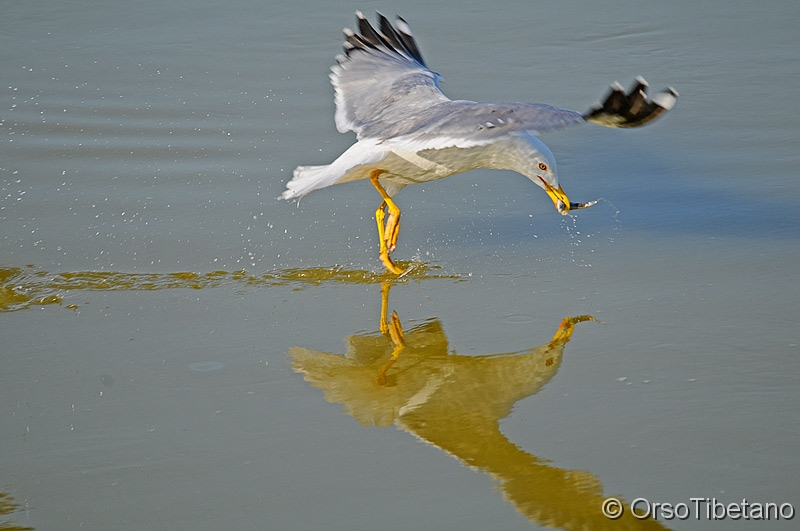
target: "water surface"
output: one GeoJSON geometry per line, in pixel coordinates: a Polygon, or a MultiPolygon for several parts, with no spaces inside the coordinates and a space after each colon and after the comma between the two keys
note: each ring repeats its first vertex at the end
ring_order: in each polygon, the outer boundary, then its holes
{"type": "MultiPolygon", "coordinates": [[[[0,23],[0,336],[3,346],[0,487],[4,524],[41,529],[218,528],[323,529],[603,528],[599,504],[607,496],[679,504],[694,498],[798,505],[798,294],[800,201],[796,90],[800,77],[799,9],[789,2],[760,6],[684,2],[650,5],[618,1],[595,9],[581,4],[512,2],[491,6],[325,2],[275,6],[258,2],[176,3],[9,4],[0,23]],[[580,127],[543,137],[558,158],[562,184],[573,201],[600,199],[597,206],[563,219],[540,190],[513,173],[478,171],[405,190],[396,198],[405,215],[395,259],[413,266],[408,276],[394,281],[379,266],[373,216],[379,197],[363,182],[312,193],[297,205],[276,200],[296,165],[330,163],[353,139],[336,133],[327,72],[355,9],[401,14],[409,21],[429,65],[444,76],[444,91],[453,98],[545,102],[582,111],[601,97],[609,82],[645,75],[655,89],[672,84],[682,95],[675,109],[657,123],[634,132],[580,127]],[[592,316],[563,334],[565,317],[592,316]]],[[[713,526],[751,529],[759,522],[687,518],[637,521],[625,515],[635,528],[704,529],[713,526]]],[[[794,521],[760,522],[765,527],[792,529],[794,521]]]]}

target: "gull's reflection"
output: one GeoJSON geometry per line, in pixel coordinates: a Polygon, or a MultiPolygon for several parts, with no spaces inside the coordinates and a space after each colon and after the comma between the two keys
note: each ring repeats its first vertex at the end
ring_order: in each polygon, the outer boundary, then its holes
{"type": "Polygon", "coordinates": [[[363,425],[386,427],[393,424],[456,457],[469,466],[491,474],[498,482],[502,492],[526,517],[540,525],[568,529],[664,529],[657,521],[636,519],[626,510],[619,520],[609,520],[602,514],[601,507],[604,497],[599,480],[589,472],[560,469],[526,452],[508,440],[499,430],[499,421],[510,413],[515,402],[536,393],[553,378],[561,363],[563,352],[577,323],[594,319],[590,316],[568,317],[563,320],[549,343],[523,351],[477,356],[463,356],[449,351],[447,339],[439,320],[432,319],[404,331],[397,313],[388,314],[389,283],[383,283],[379,333],[355,335],[347,338],[347,352],[343,355],[319,352],[297,347],[289,351],[294,370],[303,374],[305,380],[322,390],[328,401],[342,404],[348,413],[363,425]]]}

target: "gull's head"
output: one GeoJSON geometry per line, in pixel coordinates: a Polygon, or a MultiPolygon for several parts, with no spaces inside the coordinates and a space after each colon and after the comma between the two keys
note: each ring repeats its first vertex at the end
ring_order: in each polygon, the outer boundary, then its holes
{"type": "Polygon", "coordinates": [[[531,180],[544,189],[553,202],[557,210],[563,215],[567,215],[570,210],[570,202],[566,194],[558,183],[558,179],[555,160],[551,153],[544,152],[532,158],[534,176],[531,180]]]}

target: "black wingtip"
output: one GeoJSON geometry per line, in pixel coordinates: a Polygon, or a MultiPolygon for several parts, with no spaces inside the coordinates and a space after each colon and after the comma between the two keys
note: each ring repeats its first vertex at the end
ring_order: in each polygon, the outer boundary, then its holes
{"type": "Polygon", "coordinates": [[[634,83],[627,92],[617,82],[613,85],[601,104],[594,106],[584,117],[587,121],[608,127],[629,128],[642,126],[654,120],[674,106],[677,100],[678,94],[671,86],[651,98],[647,97],[648,83],[641,77],[637,77],[634,83]]]}
{"type": "Polygon", "coordinates": [[[425,66],[422,56],[407,23],[402,17],[398,16],[394,25],[382,14],[376,11],[378,22],[378,31],[372,26],[362,12],[356,11],[356,16],[358,32],[354,32],[348,28],[344,30],[345,41],[344,50],[348,57],[354,50],[382,49],[409,57],[421,65],[425,66]]]}

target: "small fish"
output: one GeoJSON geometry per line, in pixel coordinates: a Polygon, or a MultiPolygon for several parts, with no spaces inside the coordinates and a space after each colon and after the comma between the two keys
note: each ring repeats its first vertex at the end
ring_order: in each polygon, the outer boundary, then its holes
{"type": "Polygon", "coordinates": [[[570,210],[576,210],[588,208],[598,203],[598,201],[596,200],[592,200],[594,201],[590,201],[581,203],[570,203],[570,210]]]}
{"type": "Polygon", "coordinates": [[[588,208],[596,204],[599,201],[595,200],[581,203],[570,202],[568,211],[566,208],[565,209],[566,205],[563,201],[559,200],[557,206],[558,211],[563,215],[569,214],[569,211],[583,209],[588,208]]]}

